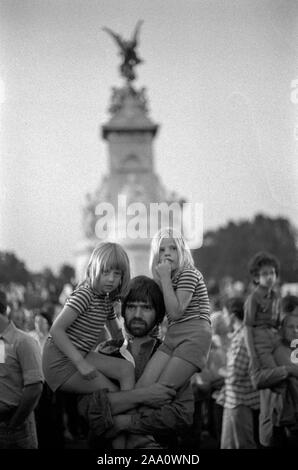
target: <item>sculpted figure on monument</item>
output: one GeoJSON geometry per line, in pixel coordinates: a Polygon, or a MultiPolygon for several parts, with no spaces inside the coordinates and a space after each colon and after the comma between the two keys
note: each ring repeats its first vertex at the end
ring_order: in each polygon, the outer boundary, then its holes
{"type": "Polygon", "coordinates": [[[138,42],[138,37],[141,25],[144,21],[140,20],[138,21],[131,39],[129,40],[125,40],[118,34],[114,32],[109,28],[106,27],[102,28],[105,31],[114,39],[120,48],[120,53],[123,58],[123,62],[120,66],[120,71],[122,76],[126,78],[129,82],[135,79],[134,67],[143,61],[137,56],[136,49],[138,42]]]}

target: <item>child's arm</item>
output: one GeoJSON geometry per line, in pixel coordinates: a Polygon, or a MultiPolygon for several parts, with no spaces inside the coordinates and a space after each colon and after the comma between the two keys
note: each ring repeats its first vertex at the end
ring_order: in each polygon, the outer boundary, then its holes
{"type": "Polygon", "coordinates": [[[68,357],[78,370],[86,379],[90,380],[94,378],[97,374],[96,368],[87,362],[79,351],[73,344],[69,338],[66,332],[67,328],[71,325],[78,316],[78,312],[71,307],[65,306],[54,322],[50,330],[50,333],[57,347],[68,357]]]}
{"type": "Polygon", "coordinates": [[[163,293],[166,310],[169,316],[172,320],[176,320],[180,318],[189,304],[192,298],[193,292],[182,290],[177,289],[176,294],[173,288],[171,277],[171,268],[169,262],[165,262],[160,264],[155,268],[159,276],[163,293]]]}
{"type": "Polygon", "coordinates": [[[108,311],[107,320],[107,326],[112,338],[117,340],[120,339],[124,339],[121,322],[119,318],[117,317],[121,315],[121,306],[120,302],[115,302],[111,304],[110,303],[109,313],[108,311]]]}
{"type": "Polygon", "coordinates": [[[251,363],[254,369],[259,367],[259,363],[254,344],[253,333],[253,326],[255,318],[255,315],[257,307],[257,303],[255,298],[253,294],[248,297],[248,298],[245,304],[244,311],[244,339],[245,343],[251,363]]]}
{"type": "Polygon", "coordinates": [[[122,339],[124,339],[122,329],[120,320],[118,318],[114,318],[112,319],[108,319],[107,321],[107,325],[108,329],[111,334],[112,338],[117,340],[122,339]]]}

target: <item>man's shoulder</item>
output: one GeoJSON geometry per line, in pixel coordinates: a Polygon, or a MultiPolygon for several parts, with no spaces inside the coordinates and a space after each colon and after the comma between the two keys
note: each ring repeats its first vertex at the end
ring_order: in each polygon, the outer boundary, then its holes
{"type": "Polygon", "coordinates": [[[27,341],[29,337],[29,342],[32,338],[32,337],[29,333],[17,328],[13,322],[10,322],[5,332],[5,336],[8,338],[10,343],[14,343],[17,341],[23,341],[21,340],[27,341]]]}
{"type": "Polygon", "coordinates": [[[14,343],[16,347],[22,347],[29,348],[37,350],[39,350],[39,345],[37,340],[36,337],[29,333],[16,328],[14,333],[14,337],[13,342],[14,343]]]}

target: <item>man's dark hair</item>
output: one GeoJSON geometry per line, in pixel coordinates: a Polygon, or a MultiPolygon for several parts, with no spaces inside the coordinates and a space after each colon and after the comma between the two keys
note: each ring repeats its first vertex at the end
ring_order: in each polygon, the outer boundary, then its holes
{"type": "Polygon", "coordinates": [[[298,297],[293,295],[287,295],[281,299],[281,309],[282,313],[286,314],[291,313],[298,307],[298,297]]]}
{"type": "Polygon", "coordinates": [[[229,314],[233,314],[241,321],[243,321],[244,315],[244,300],[238,297],[234,297],[236,298],[230,298],[226,303],[226,307],[229,313],[229,314]]]}
{"type": "Polygon", "coordinates": [[[146,276],[137,276],[130,281],[128,288],[128,293],[124,299],[122,305],[122,316],[125,317],[125,311],[127,303],[132,302],[148,302],[154,309],[156,313],[156,317],[157,323],[161,323],[164,317],[165,313],[165,308],[163,296],[162,292],[157,283],[153,280],[146,276]]]}
{"type": "Polygon", "coordinates": [[[7,300],[5,292],[1,291],[0,292],[0,314],[5,314],[7,309],[7,300]]]}
{"type": "MultiPolygon", "coordinates": [[[[254,255],[254,257],[250,260],[249,265],[249,271],[252,277],[255,278],[258,276],[260,271],[262,267],[267,266],[272,266],[275,270],[277,277],[279,274],[280,268],[280,264],[276,257],[273,255],[267,252],[259,252],[254,255]]],[[[254,282],[256,283],[255,279],[254,282]]]]}
{"type": "Polygon", "coordinates": [[[50,314],[46,311],[43,310],[39,312],[38,311],[36,315],[38,315],[44,318],[48,323],[49,327],[51,327],[53,322],[50,314]]]}

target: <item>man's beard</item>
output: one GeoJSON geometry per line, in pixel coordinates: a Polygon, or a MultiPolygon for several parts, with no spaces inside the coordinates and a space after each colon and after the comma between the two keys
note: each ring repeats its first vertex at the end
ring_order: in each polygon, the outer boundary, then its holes
{"type": "Polygon", "coordinates": [[[129,333],[136,337],[142,337],[147,335],[154,328],[155,324],[155,322],[151,322],[150,324],[141,319],[132,319],[128,324],[125,319],[125,327],[128,333],[129,333]]]}

